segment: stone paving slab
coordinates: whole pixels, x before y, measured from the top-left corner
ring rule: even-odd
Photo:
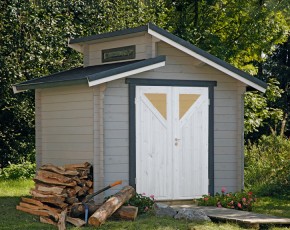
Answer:
[[[175,209],[185,208],[194,209],[198,209],[202,210],[212,219],[223,221],[230,221],[234,222],[247,224],[252,226],[267,225],[290,225],[290,218],[286,218],[256,213],[231,209],[221,208],[206,206],[184,205],[172,205],[171,207]]]

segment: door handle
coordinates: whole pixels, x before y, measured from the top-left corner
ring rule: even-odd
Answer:
[[[182,139],[175,138],[175,141],[180,141]]]

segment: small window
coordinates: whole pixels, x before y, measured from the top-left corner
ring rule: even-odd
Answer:
[[[110,49],[102,50],[102,62],[108,62],[124,60],[135,59],[136,53],[136,47],[134,44],[133,46],[129,46],[121,47]]]

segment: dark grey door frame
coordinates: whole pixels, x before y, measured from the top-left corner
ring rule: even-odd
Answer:
[[[208,87],[209,91],[209,98],[210,102],[209,109],[209,138],[208,153],[209,167],[208,171],[209,175],[209,182],[208,191],[210,194],[214,194],[214,88],[218,83],[215,81],[206,81],[184,80],[173,80],[145,79],[127,78],[126,82],[129,86],[129,149],[129,183],[131,186],[136,187],[136,182],[135,184],[136,176],[136,113],[135,104],[136,90],[136,86],[165,86],[188,87]]]

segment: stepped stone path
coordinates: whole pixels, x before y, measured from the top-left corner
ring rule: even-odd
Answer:
[[[211,220],[215,221],[230,222],[234,222],[246,227],[259,229],[264,227],[268,225],[275,225],[290,226],[290,218],[286,218],[256,213],[231,209],[212,207],[206,206],[184,205],[171,205],[172,208],[177,209],[183,208],[190,209],[196,209],[203,210]]]

